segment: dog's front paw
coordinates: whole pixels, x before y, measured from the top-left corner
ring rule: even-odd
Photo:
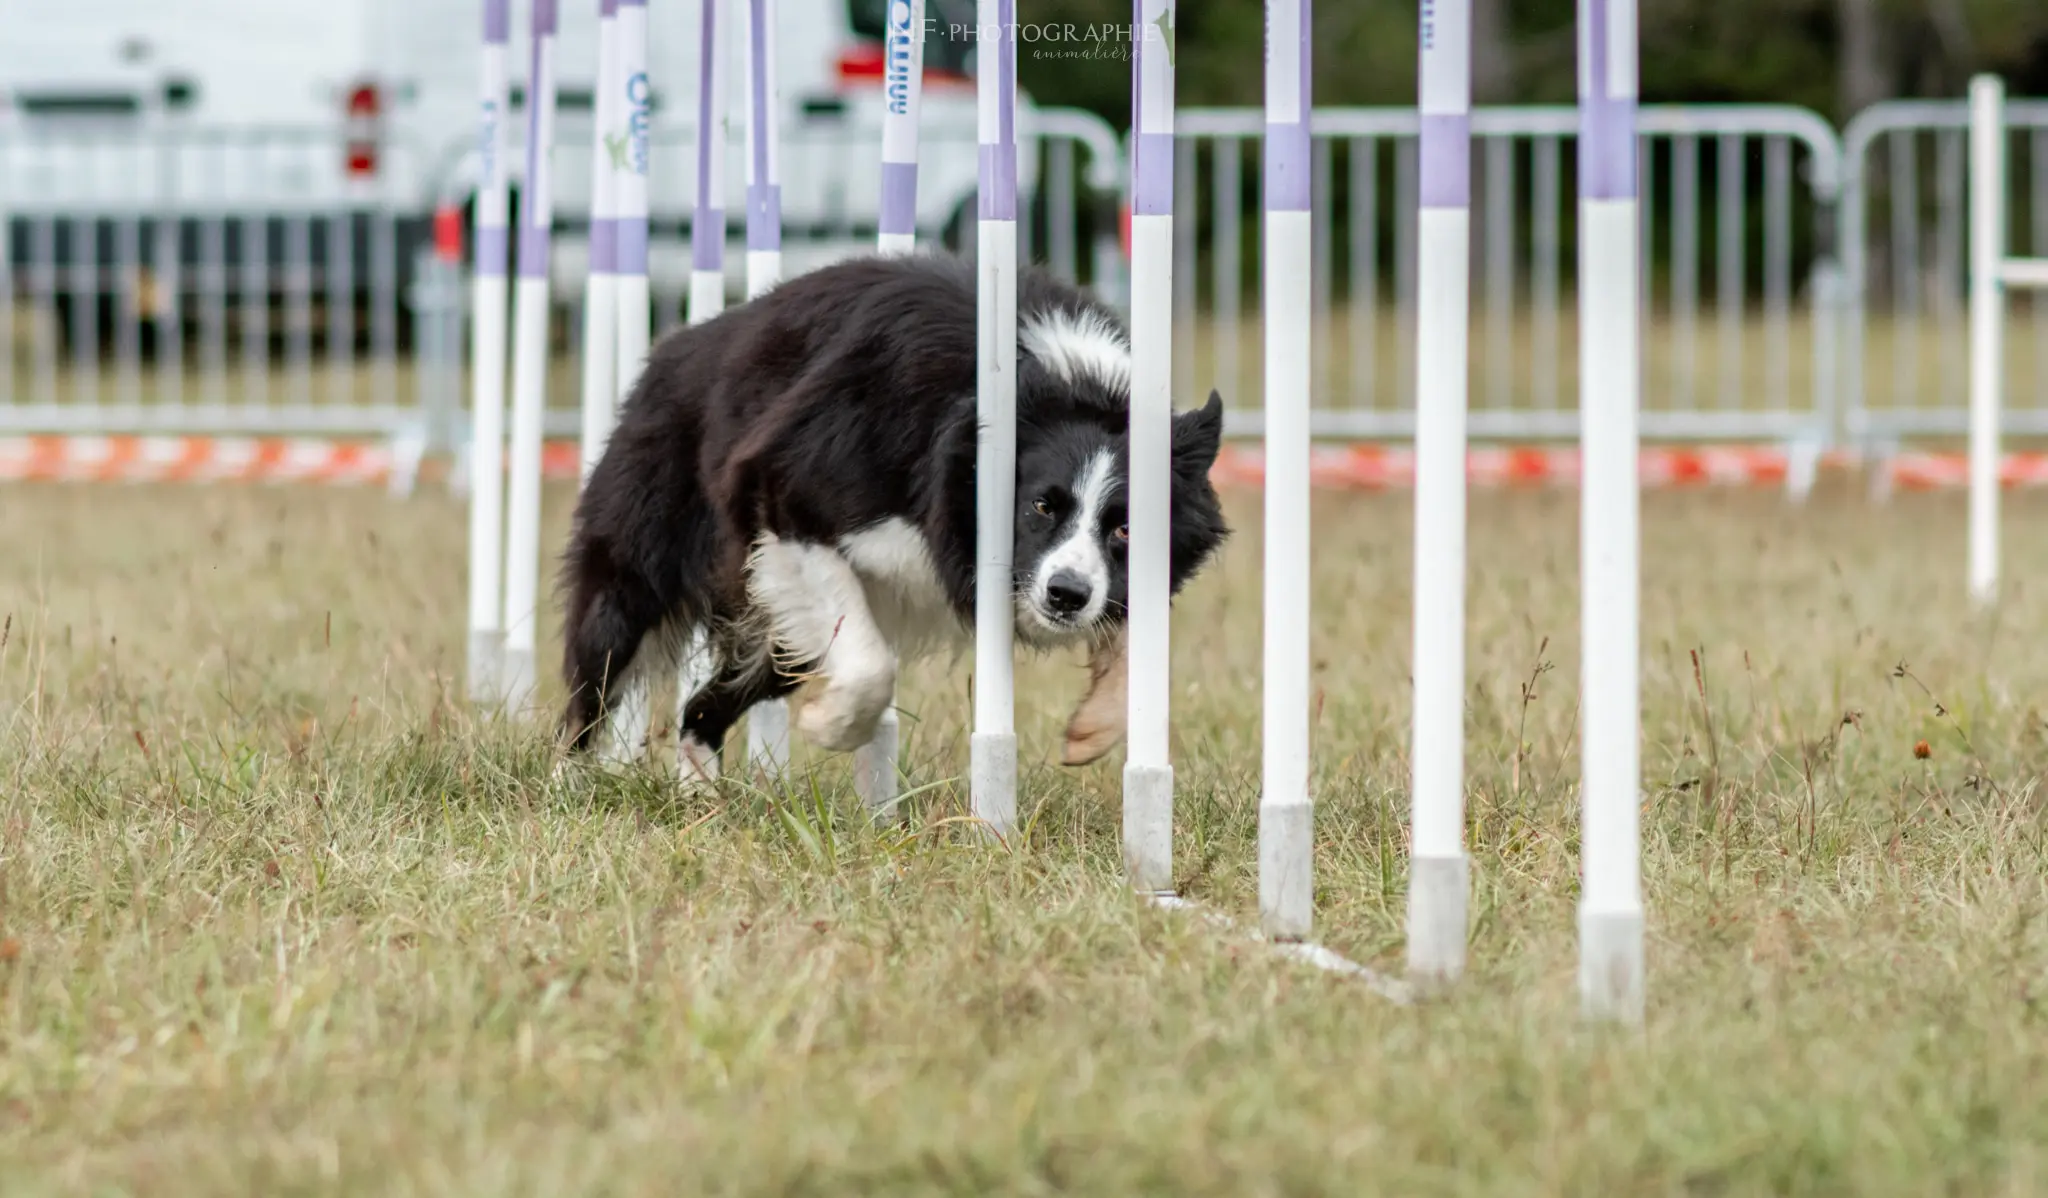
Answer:
[[[1067,726],[1062,761],[1067,766],[1087,765],[1101,758],[1123,738],[1127,720],[1127,659],[1122,637],[1095,645],[1090,658],[1090,687],[1077,706]]]
[[[873,738],[882,715],[893,697],[893,677],[880,676],[855,680],[832,680],[812,694],[800,707],[795,718],[796,727],[813,743],[830,751],[849,752],[856,750]]]

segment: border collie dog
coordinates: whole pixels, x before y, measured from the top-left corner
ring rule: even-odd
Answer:
[[[709,322],[672,332],[653,351],[580,498],[563,567],[567,747],[619,762],[644,752],[654,678],[678,677],[679,766],[687,779],[714,779],[726,733],[752,705],[799,691],[793,724],[818,746],[848,752],[868,741],[893,697],[899,659],[945,644],[961,645],[973,622],[977,495],[977,280],[971,263],[948,255],[853,259],[799,276]],[[1130,359],[1127,336],[1117,315],[1079,290],[1033,270],[1019,279],[1014,605],[1016,639],[1031,649],[1083,643],[1094,653],[1092,690],[1069,729],[1068,763],[1099,758],[1122,733],[1125,517]],[[1213,391],[1204,407],[1174,417],[1170,571],[1176,592],[1229,533],[1208,475],[1219,449],[1223,406]]]

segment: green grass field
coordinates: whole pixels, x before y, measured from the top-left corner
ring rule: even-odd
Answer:
[[[2048,900],[2044,874],[2048,557],[2038,496],[2008,503],[2009,600],[1994,618],[1963,604],[1961,498],[1823,493],[1799,510],[1775,494],[1653,494],[1644,501],[1643,792],[1651,990],[1642,1031],[1594,1031],[1575,1019],[1577,496],[1476,494],[1472,503],[1468,787],[1475,890],[1470,976],[1442,1001],[1406,1009],[1131,898],[1118,882],[1118,754],[1078,773],[1054,766],[1058,729],[1084,678],[1078,659],[1038,662],[1019,672],[1027,836],[988,848],[963,818],[967,661],[917,669],[903,693],[910,818],[894,831],[867,827],[840,759],[806,763],[787,792],[676,793],[662,771],[553,781],[545,723],[483,723],[460,702],[464,517],[447,497],[304,490],[0,489],[0,1190],[9,1193],[2032,1194],[2048,1189]],[[1315,573],[1319,935],[1356,959],[1398,968],[1403,910],[1411,511],[1405,496],[1319,496]],[[1184,892],[1237,917],[1252,914],[1259,729],[1258,506],[1236,496],[1231,549],[1177,606],[1178,881]],[[548,529],[558,544],[568,495],[553,491]]]

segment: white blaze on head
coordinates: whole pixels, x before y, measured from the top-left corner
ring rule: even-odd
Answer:
[[[1117,391],[1129,392],[1132,357],[1127,339],[1109,320],[1092,310],[1072,311],[1054,309],[1030,316],[1019,333],[1020,346],[1057,376],[1070,383],[1089,377]]]
[[[1109,449],[1095,451],[1081,466],[1072,487],[1076,502],[1062,539],[1042,558],[1033,575],[1030,592],[1032,613],[1048,630],[1063,632],[1085,629],[1101,617],[1108,602],[1111,580],[1099,533],[1102,515],[1114,485],[1114,459]],[[1075,573],[1088,584],[1089,594],[1085,605],[1062,622],[1049,618],[1053,610],[1048,598],[1051,580],[1063,572]]]

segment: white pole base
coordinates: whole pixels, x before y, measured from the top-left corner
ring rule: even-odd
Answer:
[[[1407,921],[1407,966],[1410,977],[1420,982],[1448,983],[1457,979],[1464,969],[1468,936],[1469,860],[1463,853],[1453,856],[1418,856],[1411,859]]]
[[[1265,935],[1276,940],[1300,940],[1309,937],[1313,922],[1313,804],[1299,800],[1291,802],[1262,801],[1259,813],[1258,855],[1261,926]]]
[[[1579,973],[1582,1013],[1586,1018],[1599,1021],[1639,1024],[1643,1019],[1645,983],[1644,918],[1642,911],[1600,912],[1582,908],[1579,914],[1580,952]]]
[[[725,298],[725,279],[722,271],[700,271],[693,271],[690,278],[687,314],[687,321],[691,324],[701,324],[719,315],[723,309]]]
[[[1123,775],[1123,849],[1126,874],[1133,889],[1140,894],[1158,896],[1173,895],[1173,800],[1174,774],[1171,765],[1126,764]]]
[[[512,648],[508,643],[502,653],[500,674],[501,688],[501,706],[503,713],[509,717],[522,717],[530,703],[535,689],[535,657],[532,649]]]
[[[916,242],[915,233],[880,233],[878,237],[878,251],[880,255],[891,256],[907,255],[914,252]]]
[[[749,250],[747,254],[746,275],[748,283],[748,297],[749,301],[771,289],[781,281],[782,255],[780,250],[759,251]]]
[[[1017,736],[1010,732],[992,733],[976,732],[970,738],[970,789],[973,815],[986,825],[989,831],[1007,840],[1015,830],[1018,765]]]
[[[494,629],[475,629],[470,634],[468,650],[467,692],[470,702],[482,704],[496,703],[501,694],[502,659],[504,651],[504,640],[501,632]]]
[[[773,699],[755,705],[748,712],[748,766],[769,782],[778,781],[787,774],[790,757],[790,718],[787,702],[782,699]]]
[[[885,710],[870,741],[854,753],[854,776],[856,792],[876,824],[894,824],[901,816],[895,801],[899,792],[897,768],[900,732],[900,722],[896,709],[892,706]]]

